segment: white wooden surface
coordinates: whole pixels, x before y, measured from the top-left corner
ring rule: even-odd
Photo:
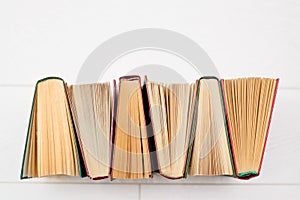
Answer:
[[[92,198],[109,199],[151,199],[155,198],[166,199],[178,199],[206,197],[210,199],[254,199],[263,197],[275,199],[299,199],[300,195],[300,82],[299,78],[300,70],[300,2],[296,0],[284,0],[208,1],[159,1],[153,0],[148,2],[134,1],[70,1],[62,0],[43,2],[35,0],[0,2],[0,98],[0,197],[5,199],[18,198],[73,199]],[[170,29],[184,34],[200,44],[216,64],[221,76],[225,78],[241,76],[264,76],[281,78],[261,176],[249,181],[241,181],[225,177],[190,177],[186,180],[170,181],[158,176],[149,181],[118,181],[110,182],[106,180],[93,182],[87,179],[60,177],[19,181],[19,175],[33,92],[33,86],[38,79],[51,75],[57,75],[73,83],[82,64],[91,51],[104,41],[117,34],[130,30],[145,27],[152,27]]]

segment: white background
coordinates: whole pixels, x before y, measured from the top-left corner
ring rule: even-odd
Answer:
[[[131,1],[78,1],[56,0],[48,1],[32,0],[22,1],[11,0],[0,2],[0,126],[0,199],[18,198],[43,199],[80,199],[84,198],[105,199],[178,199],[196,198],[248,199],[264,198],[277,199],[300,199],[300,83],[299,79],[300,69],[300,1],[294,0],[255,0],[239,1],[229,0],[191,1],[159,0],[143,1],[139,0]],[[51,75],[60,76],[68,82],[74,82],[81,65],[90,53],[101,43],[115,35],[135,29],[151,27],[169,29],[186,35],[203,47],[214,62],[222,78],[246,76],[264,76],[281,78],[261,176],[249,181],[241,181],[224,177],[194,177],[187,180],[172,181],[156,176],[152,181],[128,182],[91,181],[87,179],[58,177],[20,181],[19,176],[34,86],[38,79]]]

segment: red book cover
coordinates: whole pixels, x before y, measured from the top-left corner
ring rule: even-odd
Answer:
[[[224,105],[225,109],[228,128],[229,135],[231,146],[231,147],[235,168],[236,177],[240,179],[246,180],[259,176],[261,169],[263,159],[265,151],[267,141],[269,133],[270,124],[271,124],[272,115],[274,108],[277,91],[278,89],[279,79],[276,79],[276,84],[274,94],[272,101],[272,106],[270,115],[268,123],[268,126],[265,139],[264,144],[262,155],[261,157],[259,169],[257,174],[251,174],[253,175],[243,177],[238,175],[239,174],[236,165],[237,167],[235,155],[235,150],[233,146],[233,142],[229,120],[229,116],[227,102],[226,102],[227,100],[224,87],[224,79],[221,80],[221,83],[223,95]]]
[[[260,174],[261,166],[262,168],[262,163],[265,151],[267,140],[269,133],[270,126],[273,112],[274,109],[275,101],[277,93],[279,81],[279,79],[276,79],[276,85],[274,93],[274,96],[272,102],[272,106],[270,115],[268,123],[268,127],[266,135],[266,138],[264,144],[263,152],[262,157],[260,163],[259,169],[258,171],[258,175]]]

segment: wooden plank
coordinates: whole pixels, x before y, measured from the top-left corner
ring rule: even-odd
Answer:
[[[74,200],[91,199],[123,199],[138,200],[138,185],[108,185],[86,184],[31,184],[11,183],[7,184],[1,183],[0,186],[1,199],[16,199],[23,198],[35,200],[44,199],[44,200],[61,199],[70,199]]]
[[[261,199],[265,198],[275,200],[287,199],[292,200],[298,200],[300,195],[300,185],[235,185],[234,186],[228,185],[141,185],[141,200],[163,199],[165,200],[169,199],[176,200],[197,198],[214,200],[213,199],[233,200],[236,199]]]

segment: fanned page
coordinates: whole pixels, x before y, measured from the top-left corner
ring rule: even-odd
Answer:
[[[140,78],[137,76],[130,76],[126,77],[121,77],[119,84],[119,92],[116,119],[116,124],[114,136],[114,145],[111,177],[121,179],[132,179],[149,178],[152,176],[151,171],[151,166],[147,133],[146,127],[141,87]]]
[[[111,122],[111,111],[112,97],[109,83],[94,83],[96,84],[73,85],[69,86],[70,102],[78,136],[82,151],[88,176],[93,179],[99,179],[108,177],[110,168],[110,144]]]
[[[38,81],[35,91],[29,125],[27,138],[22,167],[21,178],[40,177],[56,175],[80,176],[80,163],[76,143],[76,139],[68,101],[64,82],[61,78],[50,77]]]
[[[218,79],[213,77],[204,78],[199,79],[198,95],[196,109],[195,129],[194,134],[192,137],[193,142],[192,155],[190,162],[189,175],[195,176],[198,175],[210,176],[217,175],[233,175],[233,166],[230,149],[230,146],[225,118],[225,113],[223,109],[223,102],[221,89]]]
[[[196,83],[188,84],[172,84],[168,85],[146,80],[146,85],[148,96],[149,106],[151,113],[151,124],[152,124],[156,150],[156,154],[158,162],[159,173],[167,178],[176,179],[184,177],[186,166],[186,162],[190,136],[192,122],[194,109],[196,87]]]
[[[241,178],[250,178],[258,175],[260,171],[269,127],[274,103],[279,79],[261,78],[238,78],[240,79],[223,80],[223,88],[227,113],[228,125],[230,134],[233,156],[234,156],[236,172],[237,176]]]

